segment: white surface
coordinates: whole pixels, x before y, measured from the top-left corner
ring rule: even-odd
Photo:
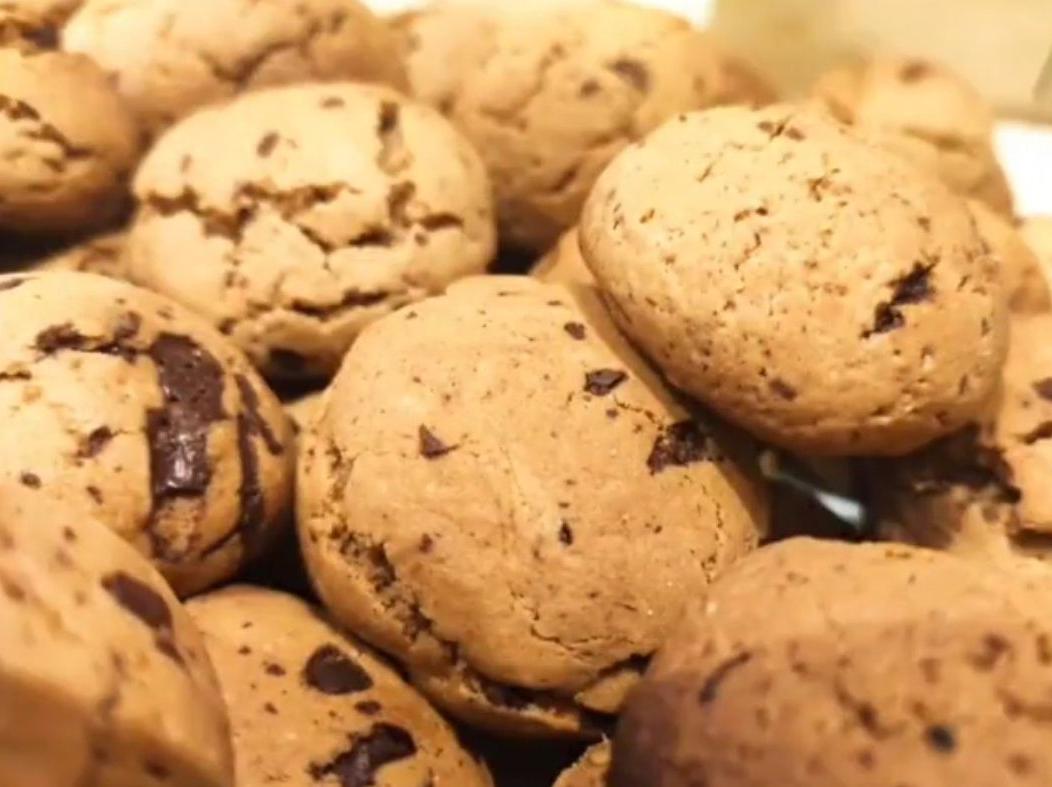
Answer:
[[[995,140],[998,153],[1012,186],[1017,200],[1016,211],[1020,216],[1052,215],[1052,127],[1012,121],[1004,121],[999,123]]]

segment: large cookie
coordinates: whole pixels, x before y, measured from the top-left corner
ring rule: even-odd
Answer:
[[[727,437],[717,424],[684,409],[614,329],[593,290],[546,286],[525,277],[482,277],[459,282],[445,295],[402,310],[365,330],[324,397],[312,429],[302,437],[298,486],[298,522],[306,561],[318,592],[337,620],[401,660],[416,683],[452,714],[494,730],[539,735],[588,734],[613,713],[685,603],[737,558],[754,547],[766,527],[765,489],[742,468],[742,444]]]
[[[435,111],[386,88],[345,83],[290,86],[251,93],[227,105],[205,110],[177,125],[157,143],[137,174],[134,188],[141,207],[129,239],[128,260],[134,280],[177,299],[207,317],[245,351],[267,375],[280,378],[326,377],[334,373],[349,345],[365,325],[403,305],[435,293],[460,276],[483,272],[496,246],[490,186],[482,162],[461,135]]]
[[[0,447],[0,476],[105,522],[149,557],[182,596],[231,576],[245,561],[263,549],[287,515],[290,504],[293,454],[289,427],[277,401],[240,353],[200,320],[164,298],[120,282],[86,273],[52,273],[0,275],[0,409],[6,429]]]
[[[226,99],[248,90],[278,84],[345,79],[381,82],[401,87],[405,85],[404,67],[396,52],[395,40],[381,20],[356,0],[86,0],[62,31],[63,48],[88,55],[107,71],[152,135],[203,105]]]
[[[234,777],[226,709],[199,634],[159,574],[139,554],[81,508],[68,505],[0,479],[0,716],[0,784],[10,787],[77,785],[156,787],[233,787]]]
[[[1052,749],[1048,748],[1049,704],[1052,700],[1052,626],[1046,614],[1050,580],[1017,576],[996,567],[926,550],[894,545],[858,545],[795,539],[756,551],[730,570],[703,595],[695,612],[667,643],[627,706],[616,735],[608,784],[613,787],[659,784],[663,787],[844,787],[979,785],[1046,785],[1052,780]]]
[[[679,117],[623,153],[602,175],[587,204],[580,227],[582,249],[622,328],[658,363],[674,383],[759,436],[800,453],[841,455],[902,454],[962,425],[976,414],[996,383],[1007,339],[1007,312],[996,265],[963,202],[938,181],[820,112],[785,105],[759,110],[726,107]]]
[[[352,787],[420,787],[424,785],[459,787],[491,787],[490,775],[460,745],[452,728],[379,657],[329,624],[319,611],[290,595],[260,588],[237,586],[196,598],[187,607],[204,636],[206,647],[215,665],[230,714],[239,784],[303,787],[332,783]]]
[[[138,160],[140,149],[139,130],[128,108],[107,81],[102,71],[86,57],[54,52],[25,54],[14,48],[0,46],[0,235],[71,234],[99,226],[113,219],[128,204],[127,179]]]

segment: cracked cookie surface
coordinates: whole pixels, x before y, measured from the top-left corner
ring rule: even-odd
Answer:
[[[890,58],[837,69],[821,77],[812,88],[812,97],[841,121],[880,134],[882,143],[916,165],[935,174],[955,192],[984,203],[995,212],[1012,218],[1013,199],[1008,181],[995,155],[993,145],[994,115],[990,106],[977,91],[960,77],[937,64],[923,60]]]
[[[439,292],[455,278],[484,271],[496,243],[488,178],[480,160],[460,134],[434,110],[383,87],[338,83],[274,88],[249,94],[227,105],[200,112],[169,131],[148,156],[135,179],[135,193],[141,207],[129,239],[129,264],[134,280],[170,296],[205,315],[245,351],[264,373],[275,378],[324,378],[334,372],[351,342],[366,324],[410,302]]]
[[[835,455],[902,454],[966,424],[979,411],[997,381],[1007,342],[1007,310],[998,269],[963,202],[941,183],[820,112],[789,106],[762,109],[722,108],[678,117],[620,156],[601,177],[586,206],[580,227],[581,247],[622,328],[661,366],[672,382],[762,438],[798,452]]]
[[[314,584],[335,618],[404,663],[414,682],[450,713],[483,727],[528,735],[594,735],[611,717],[687,599],[758,542],[767,522],[766,489],[747,467],[749,446],[703,414],[685,411],[613,327],[593,289],[546,286],[526,277],[479,277],[456,283],[447,295],[415,304],[369,327],[352,349],[324,398],[314,428],[302,436],[298,485],[300,539]]]
[[[139,130],[130,112],[95,64],[81,56],[55,52],[24,54],[16,49],[0,47],[0,233],[28,235],[50,233],[64,234],[93,229],[114,218],[128,204],[127,181],[138,160],[140,149]]]
[[[444,109],[478,148],[493,176],[503,237],[510,245],[541,252],[576,222],[583,201],[599,173],[622,148],[676,113],[722,103],[770,101],[770,91],[742,64],[725,54],[710,38],[676,15],[613,0],[533,3],[440,3],[405,17],[399,24],[414,93]]]
[[[0,666],[0,783],[7,785],[138,785],[145,787],[232,787],[234,780],[227,717],[216,679],[199,634],[163,579],[144,558],[83,509],[35,493],[5,479],[0,479],[0,631],[4,632]]]
[[[664,787],[778,785],[789,787],[993,785],[1046,785],[1052,777],[1052,754],[1047,744],[1052,724],[1052,628],[1046,614],[1049,578],[1028,577],[932,551],[894,545],[861,545],[794,539],[756,551],[728,571],[699,600],[698,606],[664,647],[625,710],[614,744],[609,787],[660,784]]]
[[[290,430],[279,404],[242,355],[199,319],[169,300],[123,283],[90,274],[49,272],[0,276],[0,329],[5,339],[0,351],[0,413],[5,418],[6,438],[0,447],[0,478],[18,483],[44,497],[58,499],[106,522],[153,561],[180,595],[187,595],[228,577],[269,543],[290,508],[293,452]]]
[[[187,609],[203,635],[230,712],[238,778],[243,784],[297,787],[336,783],[349,787],[420,787],[424,785],[459,787],[493,787],[487,771],[459,743],[452,728],[382,658],[329,623],[322,612],[287,594],[249,586],[236,586],[193,599]]]
[[[227,99],[245,91],[278,84],[345,79],[405,86],[403,63],[394,53],[396,41],[383,23],[363,3],[353,0],[87,0],[63,29],[62,48],[87,54],[113,77],[117,86],[152,135],[203,105]]]

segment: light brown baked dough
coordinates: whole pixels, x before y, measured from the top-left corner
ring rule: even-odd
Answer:
[[[66,50],[87,54],[109,73],[148,131],[154,135],[197,108],[258,88],[288,83],[350,79],[405,87],[404,67],[396,51],[395,39],[381,20],[357,0],[87,0],[63,29],[62,44]]]
[[[1046,216],[1035,216],[1023,220],[1020,226],[1020,233],[1024,241],[1037,257],[1049,286],[1052,287],[1052,217]]]
[[[614,741],[609,787],[660,784],[664,787],[762,787],[854,787],[972,785],[1045,785],[1052,777],[1047,701],[1052,694],[1052,626],[1046,613],[1050,578],[1030,577],[931,551],[896,545],[860,545],[795,539],[761,549],[737,564],[703,595],[696,612],[666,644],[629,702]]]
[[[770,89],[741,62],[725,54],[710,38],[676,15],[617,0],[537,3],[438,3],[399,21],[413,93],[448,112],[478,148],[494,178],[504,243],[541,252],[577,221],[583,201],[599,173],[619,150],[677,112],[723,103],[771,101]]]
[[[104,225],[128,205],[127,180],[138,160],[140,149],[139,131],[128,108],[110,86],[101,70],[86,57],[54,52],[28,54],[7,46],[0,48],[0,233],[25,235],[55,233],[72,234]]]
[[[490,729],[525,735],[595,735],[598,713],[608,721],[684,604],[729,564],[756,545],[768,521],[765,488],[747,468],[747,446],[703,415],[685,411],[613,327],[593,290],[547,286],[525,277],[479,277],[458,282],[446,295],[404,309],[369,327],[351,350],[325,397],[313,430],[301,437],[297,514],[303,551],[316,589],[337,620],[403,662],[415,683],[453,715]]]
[[[324,378],[332,375],[352,341],[366,324],[408,303],[442,291],[455,278],[484,271],[496,244],[491,188],[482,162],[463,137],[436,111],[386,88],[349,83],[288,86],[250,93],[226,105],[201,111],[170,130],[155,146],[137,174],[134,191],[141,207],[129,237],[128,256],[131,274],[138,282],[175,298],[208,318],[242,348],[264,373],[275,378]]]
[[[955,192],[984,203],[997,213],[1012,217],[1013,199],[1008,181],[995,155],[993,145],[994,116],[991,107],[971,85],[943,66],[922,59],[882,58],[863,64],[839,68],[821,77],[812,88],[813,98],[842,121],[881,134],[886,145],[920,167],[936,174]]]
[[[0,717],[0,783],[8,787],[55,787],[78,784],[114,787],[234,787],[233,762],[226,713],[216,680],[198,632],[160,575],[139,554],[82,509],[0,479]]]
[[[204,635],[205,643],[217,671],[231,719],[239,784],[303,787],[332,783],[357,787],[420,787],[424,785],[459,787],[493,787],[487,771],[460,745],[452,728],[378,656],[331,625],[320,612],[291,595],[242,584],[199,597],[187,604],[189,613]]]
[[[902,454],[956,429],[974,417],[996,384],[1007,341],[1007,312],[996,263],[983,242],[964,203],[934,179],[822,113],[786,104],[763,109],[723,108],[678,117],[623,154],[603,173],[585,208],[580,227],[582,251],[624,330],[660,365],[672,382],[760,437],[799,453],[837,455]]]
[[[26,52],[54,49],[58,46],[59,32],[65,21],[80,4],[82,0],[0,0],[0,47],[16,48]]]
[[[1050,305],[1049,284],[1038,256],[1025,241],[1020,231],[1002,216],[996,213],[982,203],[970,199],[969,205],[981,236],[987,244],[1001,271],[1002,285],[1008,298],[1010,309],[1015,312],[1037,312],[1049,310]]]
[[[49,256],[33,267],[36,271],[58,271],[92,273],[120,280],[128,280],[129,274],[124,249],[126,241],[125,232],[119,231],[97,236],[56,254]]]
[[[188,595],[233,575],[244,562],[263,551],[284,523],[290,507],[293,455],[290,429],[278,402],[241,354],[201,320],[165,298],[121,282],[89,274],[51,272],[0,276],[0,414],[5,426],[5,439],[0,442],[0,476],[105,522],[152,560],[180,595]]]
[[[536,264],[530,274],[547,283],[569,285],[595,286],[595,279],[588,268],[580,251],[579,234],[575,227],[564,233],[557,242]]]
[[[573,766],[565,771],[556,782],[554,787],[605,787],[611,758],[611,742],[604,741],[589,748]]]

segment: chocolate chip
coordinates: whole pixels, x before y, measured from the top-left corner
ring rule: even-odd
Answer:
[[[386,101],[381,104],[378,122],[377,131],[380,136],[390,135],[397,128],[399,121],[400,108],[398,104],[394,102]]]
[[[352,739],[351,747],[326,764],[311,764],[308,768],[308,773],[317,782],[328,776],[336,777],[342,787],[371,787],[376,784],[376,773],[388,764],[412,757],[417,751],[413,737],[401,727],[385,723],[377,723],[365,734]]]
[[[719,461],[722,457],[712,437],[695,421],[681,421],[668,426],[657,438],[647,459],[647,465],[652,475],[663,471],[670,466],[685,466],[696,462],[711,461]]]
[[[1047,400],[1052,401],[1052,377],[1033,382],[1032,387],[1035,393],[1042,398]]]
[[[956,736],[953,729],[946,725],[938,724],[929,726],[925,733],[925,737],[929,745],[938,752],[947,754],[955,751],[957,744]]]
[[[39,351],[45,354],[52,354],[62,349],[79,348],[85,342],[85,338],[74,328],[72,324],[68,322],[46,328],[37,334],[34,344]]]
[[[368,700],[356,702],[354,707],[359,712],[367,716],[373,716],[380,712],[382,708],[379,702]]]
[[[88,485],[85,490],[96,504],[101,505],[104,501],[101,491],[95,485]]]
[[[237,653],[240,655],[251,655],[252,651],[251,647],[247,645],[243,645],[238,648]]]
[[[434,545],[434,540],[432,536],[428,534],[424,534],[421,538],[419,544],[419,551],[424,554],[428,554],[432,552]]]
[[[428,459],[435,459],[444,456],[459,447],[456,445],[449,446],[439,438],[425,426],[421,425],[418,430],[419,446],[419,451],[422,456]]]
[[[77,456],[81,458],[92,458],[98,455],[114,437],[114,434],[110,428],[106,426],[102,426],[93,430],[82,443],[78,450]]]
[[[905,319],[899,307],[909,304],[915,304],[931,299],[934,293],[929,276],[934,265],[922,265],[917,263],[908,274],[892,282],[894,288],[891,301],[879,303],[875,310],[873,327],[863,334],[863,338],[901,328],[905,323]]]
[[[450,213],[439,213],[421,217],[418,222],[421,226],[430,231],[436,231],[441,229],[456,228],[463,228],[463,220],[459,217]]]
[[[23,34],[24,38],[34,44],[39,48],[49,50],[58,48],[59,42],[59,35],[56,27],[50,25],[46,25],[28,31]]]
[[[644,93],[649,89],[650,81],[650,75],[645,65],[637,60],[629,58],[620,58],[607,67],[638,91]]]
[[[586,329],[583,324],[576,322],[567,322],[563,327],[567,334],[568,334],[573,338],[577,340],[583,340],[586,335]]]
[[[1022,439],[1025,444],[1030,445],[1046,439],[1052,438],[1052,421],[1044,421],[1029,432],[1022,436]]]
[[[627,373],[621,370],[609,369],[602,369],[586,372],[584,390],[596,396],[606,396],[627,379]]]
[[[240,512],[236,531],[240,533],[246,549],[245,560],[252,559],[260,546],[258,542],[266,516],[266,503],[260,478],[259,459],[252,436],[255,428],[250,417],[244,413],[239,413],[237,419],[237,441],[241,475],[239,487]]]
[[[260,413],[260,401],[256,390],[244,375],[236,374],[235,380],[243,403],[246,409],[249,422],[254,434],[261,436],[269,452],[275,456],[279,456],[283,450],[283,446],[277,438],[267,422]]]
[[[286,675],[287,671],[279,664],[272,662],[267,662],[264,666],[264,671],[269,675],[279,677]]]
[[[303,671],[303,678],[307,685],[325,694],[336,695],[348,694],[367,690],[373,686],[373,682],[369,675],[347,655],[334,645],[326,644],[316,649],[307,662]]]
[[[36,474],[29,472],[22,472],[20,475],[20,482],[25,486],[29,488],[36,489],[40,488],[41,484],[41,479]]]
[[[716,700],[721,685],[732,672],[748,663],[752,657],[751,652],[745,651],[727,659],[718,665],[706,678],[698,694],[698,701],[702,704],[709,704]]]
[[[265,158],[271,154],[281,139],[278,134],[274,132],[269,132],[262,137],[257,145],[256,151],[258,156]]]
[[[581,98],[586,98],[596,94],[601,90],[599,83],[593,79],[589,79],[581,83],[578,94]]]
[[[172,612],[164,598],[145,583],[123,572],[115,572],[104,577],[101,581],[102,587],[114,598],[117,603],[152,629],[170,629],[172,622]]]
[[[272,715],[277,715],[278,711],[276,707],[273,703],[268,701],[263,704],[264,711]]]
[[[75,531],[69,526],[62,527],[62,535],[64,540],[68,543],[75,543],[77,540],[77,535]]]
[[[779,378],[773,378],[770,382],[770,387],[773,392],[780,397],[789,401],[795,400],[798,394],[795,388]]]
[[[561,524],[559,531],[559,539],[561,543],[568,546],[573,544],[574,540],[574,535],[572,530],[567,522],[563,521]]]

